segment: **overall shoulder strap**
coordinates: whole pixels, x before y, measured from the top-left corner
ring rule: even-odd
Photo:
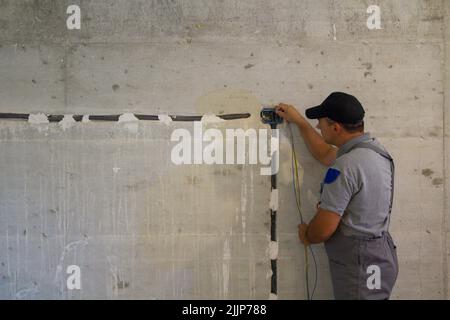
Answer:
[[[356,144],[346,152],[349,152],[356,148],[365,148],[370,149],[376,152],[390,161],[391,169],[391,196],[389,210],[389,216],[392,210],[394,193],[394,184],[395,168],[393,159],[390,155],[389,153],[377,146],[365,141]]]

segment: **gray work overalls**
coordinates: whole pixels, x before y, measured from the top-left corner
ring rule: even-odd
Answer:
[[[397,258],[396,247],[388,231],[382,233],[382,235],[377,237],[371,236],[355,235],[348,232],[346,226],[340,223],[336,231],[325,243],[325,248],[329,259],[329,263],[335,299],[339,300],[354,299],[374,299],[378,300],[389,299],[398,274],[398,262]],[[394,163],[392,158],[387,152],[376,146],[365,142],[360,142],[347,151],[348,153],[355,148],[368,148],[376,152],[389,160],[391,164],[392,184],[392,190],[388,218],[389,220],[392,209],[394,190]],[[375,279],[379,270],[379,281],[377,286]]]

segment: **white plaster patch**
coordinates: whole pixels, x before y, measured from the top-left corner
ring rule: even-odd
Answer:
[[[39,113],[37,114],[29,114],[28,121],[31,124],[44,124],[49,123],[48,117],[44,114],[43,113]]]
[[[119,167],[113,167],[112,169],[115,174],[117,174],[120,169]]]
[[[224,122],[225,120],[216,116],[217,115],[211,114],[206,114],[202,116],[201,121],[201,122],[205,124],[210,123],[215,123]]]
[[[273,272],[270,268],[266,274],[266,279],[268,279],[272,277],[273,273]]]
[[[272,189],[270,199],[270,203],[269,205],[271,210],[273,211],[277,211],[278,209],[278,189]]]
[[[276,294],[270,293],[269,296],[269,300],[278,300],[278,296]]]
[[[269,255],[271,260],[276,260],[278,256],[278,242],[276,241],[270,241],[269,248]]]
[[[82,123],[86,123],[92,121],[89,119],[89,115],[83,115],[82,119]]]
[[[63,130],[64,131],[69,128],[73,126],[76,122],[72,115],[64,115],[63,119],[58,123],[62,128]]]
[[[125,113],[119,116],[118,124],[119,123],[123,123],[126,130],[130,131],[132,133],[137,133],[138,131],[138,127],[139,119],[135,117],[136,116],[132,113]]]
[[[158,117],[159,121],[160,121],[167,125],[171,124],[172,120],[173,121],[171,117],[168,115],[160,114],[162,115],[158,115]]]
[[[271,136],[271,151],[272,153],[278,150],[279,150],[279,138],[276,136]]]
[[[120,114],[118,122],[120,123],[129,122],[136,122],[140,120],[132,113],[125,113],[121,115]]]
[[[45,135],[49,135],[47,131],[49,122],[48,118],[45,114],[41,113],[37,113],[39,114],[29,114],[28,121],[31,125],[35,126],[39,132],[41,132],[45,131]]]

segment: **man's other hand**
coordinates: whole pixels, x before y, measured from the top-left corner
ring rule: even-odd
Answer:
[[[284,119],[289,122],[297,123],[303,120],[304,118],[297,110],[294,106],[282,103],[280,103],[275,109],[277,114]]]

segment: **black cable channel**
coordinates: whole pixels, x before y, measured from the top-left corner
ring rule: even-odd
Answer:
[[[28,120],[30,114],[26,113],[0,113],[0,119],[9,119]],[[119,121],[120,114],[115,115],[89,115],[89,120],[94,121]],[[194,115],[190,116],[182,115],[168,115],[174,121],[201,121],[202,117],[201,115]],[[243,119],[251,117],[250,113],[241,113],[237,114],[233,114],[217,115],[220,119],[227,120]],[[138,120],[146,120],[157,121],[159,120],[158,115],[133,114]],[[57,122],[61,121],[64,117],[64,115],[55,114],[49,114],[51,115],[46,115],[50,123],[51,122]],[[81,122],[84,115],[73,115],[73,119],[77,122]]]

